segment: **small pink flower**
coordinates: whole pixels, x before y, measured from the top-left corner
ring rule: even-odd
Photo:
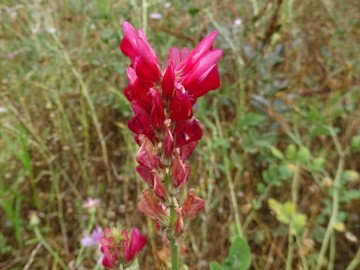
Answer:
[[[101,203],[100,199],[96,198],[95,199],[91,198],[89,198],[83,203],[82,207],[85,209],[95,209],[99,207],[100,205],[100,201]]]
[[[128,234],[129,234],[127,230],[123,230],[122,232],[123,240],[122,239],[123,254],[125,262],[129,262],[133,260],[136,255],[140,252],[145,245],[147,241],[145,237],[145,236],[142,235],[138,229],[139,228],[134,228],[131,233],[130,239]]]
[[[102,237],[100,240],[101,248],[101,252],[102,252],[104,257],[103,258],[102,263],[105,267],[110,268],[114,267],[116,263],[119,258],[119,252],[117,244],[114,239],[113,237]]]
[[[81,240],[81,245],[85,247],[93,246],[96,247],[99,245],[100,245],[100,240],[104,235],[103,231],[101,227],[98,227],[92,231],[91,235],[84,236]]]

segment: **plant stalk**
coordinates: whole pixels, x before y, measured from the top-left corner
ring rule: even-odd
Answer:
[[[331,127],[330,130],[335,145],[339,155],[339,160],[336,174],[333,185],[334,189],[333,194],[333,199],[332,210],[330,218],[325,234],[323,242],[321,247],[319,256],[317,264],[315,270],[320,270],[323,264],[324,257],[328,247],[331,235],[333,231],[333,226],[336,221],[337,216],[339,207],[339,186],[342,175],[343,174],[345,158],[345,154],[339,142],[333,129]]]
[[[172,201],[170,208],[170,224],[171,236],[169,237],[171,253],[171,269],[174,270],[178,270],[178,249],[177,247],[174,229],[176,220],[174,219],[176,218],[175,207]]]

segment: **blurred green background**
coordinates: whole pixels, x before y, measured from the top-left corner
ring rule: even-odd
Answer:
[[[140,256],[141,269],[166,269],[161,238],[150,221],[136,210],[136,204],[145,185],[134,172],[137,147],[126,125],[132,111],[122,92],[127,83],[125,70],[129,63],[117,48],[122,37],[121,22],[126,19],[137,28],[143,28],[159,58],[165,63],[171,46],[193,48],[206,34],[216,28],[220,33],[215,45],[225,51],[219,65],[222,83],[220,88],[199,101],[195,114],[204,129],[204,137],[190,161],[192,168],[190,183],[206,201],[206,207],[187,227],[184,239],[187,251],[183,256],[185,269],[208,269],[211,261],[223,261],[234,236],[241,233],[246,237],[252,256],[252,269],[359,269],[360,265],[360,152],[360,5],[358,0],[255,0],[241,1],[219,0],[170,1],[76,0],[53,1],[29,0],[2,0],[0,4],[0,269],[97,269],[94,251],[81,249],[79,240],[93,228],[118,222],[129,227],[138,226],[147,236],[149,244]],[[88,197],[101,199],[101,207],[91,214],[81,206]]]

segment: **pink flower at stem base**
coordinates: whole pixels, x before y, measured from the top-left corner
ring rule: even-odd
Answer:
[[[147,241],[145,237],[141,234],[138,228],[135,228],[131,231],[131,235],[129,239],[129,234],[128,230],[123,230],[122,234],[123,240],[122,239],[123,254],[125,262],[129,262],[133,260],[136,255],[140,252],[145,245]]]

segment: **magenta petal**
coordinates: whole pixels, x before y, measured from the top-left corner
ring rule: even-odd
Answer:
[[[172,121],[185,120],[191,118],[193,114],[192,105],[190,98],[187,92],[182,92],[182,90],[180,89],[176,89],[175,93],[172,98],[170,102],[169,109],[170,107],[170,117]]]
[[[150,45],[142,29],[139,29],[138,31],[140,39],[143,41],[146,48],[146,51],[140,52],[141,55],[145,55],[143,54],[146,53],[148,58],[153,59],[154,62],[158,63],[158,60],[156,54]]]
[[[173,152],[174,148],[174,141],[173,136],[170,130],[166,127],[164,141],[164,152],[166,157],[170,157]]]
[[[150,91],[150,93],[152,97],[152,101],[151,118],[152,122],[154,126],[157,130],[161,130],[164,124],[165,116],[164,110],[162,104],[161,98],[159,93],[155,88],[151,88]]]
[[[136,102],[132,102],[132,108],[134,112],[135,115],[129,120],[128,125],[129,129],[138,135],[143,134],[149,138],[152,141],[155,135],[154,131],[150,117],[144,108],[143,108]]]
[[[211,50],[213,42],[218,34],[218,31],[213,31],[204,38],[194,49],[189,55],[186,61],[183,62],[178,68],[178,70],[184,69],[188,70],[192,68],[199,60],[201,58],[207,53]]]
[[[175,135],[176,147],[182,147],[182,146],[192,142],[200,140],[202,136],[202,130],[198,122],[195,118],[193,118],[188,120],[182,121],[178,121],[175,126],[174,133]]]
[[[164,96],[168,98],[171,98],[173,94],[174,90],[175,81],[175,77],[174,68],[172,63],[170,63],[165,71],[163,78],[161,83]]]
[[[181,50],[175,47],[169,49],[169,63],[173,64],[174,67],[177,71],[178,69],[177,67],[187,58],[189,54],[189,50],[186,48],[181,49]]]
[[[124,36],[120,44],[120,48],[123,53],[130,58],[133,59],[138,55],[138,51],[137,42],[138,35],[132,25],[126,21],[124,21],[122,25]]]
[[[192,70],[185,70],[184,78],[182,83],[187,90],[195,87],[191,85],[195,85],[200,83],[204,81],[217,63],[222,55],[222,51],[221,49],[217,49],[212,51],[208,53],[197,62],[191,69]]]
[[[151,187],[153,187],[154,183],[154,175],[151,171],[151,170],[144,166],[140,165],[139,164],[136,168],[136,170],[138,173],[147,184]]]
[[[136,158],[137,162],[143,166],[144,166],[151,170],[154,169],[158,168],[161,166],[160,162],[156,149],[148,137],[144,136],[140,136],[139,138],[141,143],[141,146],[137,153]]]
[[[125,239],[122,243],[123,243],[123,248],[124,258],[126,262],[132,261],[136,255],[140,252],[145,245],[147,241],[145,237],[140,232],[137,228],[133,228],[130,238],[129,240],[127,234],[128,234],[127,230],[123,230],[123,235]]]
[[[193,152],[198,144],[198,141],[194,141],[192,142],[187,144],[180,147],[180,153],[181,159],[184,163],[186,161]]]
[[[161,180],[159,175],[157,174],[155,174],[154,181],[154,185],[153,189],[156,196],[162,200],[165,201],[166,199],[166,192],[163,184]]]
[[[210,90],[214,90],[218,88],[220,85],[220,78],[219,74],[218,67],[215,65],[204,80],[198,84],[197,85],[193,85],[194,88],[190,90],[192,94],[195,99],[204,95],[210,91]]]
[[[158,65],[158,61],[152,50],[149,45],[145,43],[143,39],[139,38],[138,37],[137,42],[140,54],[140,57],[136,65],[135,69],[139,77],[149,80],[153,82],[158,82],[160,79],[160,70]]]
[[[190,167],[184,164],[181,159],[179,155],[176,154],[173,160],[173,166],[172,164],[173,170],[172,174],[173,186],[176,187],[183,186],[187,183],[190,173]]]

